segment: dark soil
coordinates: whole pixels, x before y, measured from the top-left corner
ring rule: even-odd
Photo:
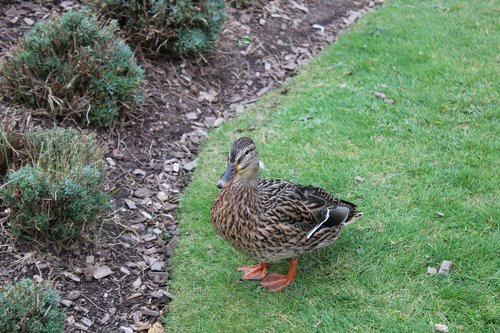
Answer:
[[[145,70],[145,103],[110,129],[98,130],[98,137],[108,147],[106,157],[109,170],[107,189],[116,193],[112,200],[116,211],[106,218],[98,239],[59,248],[54,244],[17,242],[11,237],[7,210],[0,214],[0,285],[11,283],[25,277],[52,281],[61,295],[61,306],[67,310],[66,332],[120,332],[145,331],[161,317],[162,310],[173,296],[169,291],[169,258],[174,252],[178,226],[175,217],[179,195],[188,182],[190,173],[194,167],[199,144],[210,128],[216,127],[257,100],[263,94],[296,73],[298,68],[329,43],[333,42],[340,31],[353,22],[364,12],[381,1],[318,0],[276,1],[252,0],[248,8],[230,8],[217,50],[210,56],[193,60],[171,60],[164,56],[143,57],[138,53],[138,61]],[[49,19],[80,5],[80,1],[0,1],[0,58],[5,57],[10,49],[36,21]],[[38,112],[0,97],[0,119],[21,131],[31,128],[51,126],[52,120],[37,116]],[[109,275],[98,277],[108,267]]]

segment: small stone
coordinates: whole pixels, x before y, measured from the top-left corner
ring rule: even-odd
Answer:
[[[434,267],[428,267],[427,269],[427,273],[431,275],[433,275],[437,274],[437,269]]]
[[[435,324],[434,326],[434,330],[438,332],[447,333],[449,332],[448,326],[444,324]]]
[[[93,274],[93,277],[97,280],[101,279],[108,276],[112,274],[112,273],[111,269],[107,266],[104,265],[96,269]]]
[[[259,20],[259,24],[262,26],[264,26],[266,24],[266,20],[262,18]]]
[[[444,260],[441,264],[439,271],[439,274],[442,275],[447,275],[450,273],[452,265],[452,262],[447,260]]]
[[[94,260],[95,260],[94,256],[90,255],[88,256],[86,256],[86,264],[93,264]]]
[[[360,182],[364,182],[364,177],[360,176],[356,176],[355,179],[356,181]]]
[[[383,93],[379,92],[375,92],[374,95],[374,96],[382,99],[386,99],[386,95]]]

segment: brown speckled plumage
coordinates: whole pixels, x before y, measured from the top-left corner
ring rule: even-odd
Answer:
[[[287,181],[262,179],[258,179],[259,163],[259,156],[252,139],[244,137],[239,139],[233,144],[228,160],[228,167],[218,184],[222,189],[214,201],[210,212],[212,224],[219,234],[241,252],[262,263],[271,263],[285,259],[296,258],[305,252],[328,245],[337,238],[342,227],[362,215],[353,204],[336,198],[320,188],[293,184]]]

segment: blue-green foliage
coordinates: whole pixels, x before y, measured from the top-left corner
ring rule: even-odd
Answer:
[[[54,333],[63,332],[65,316],[64,312],[58,309],[59,299],[58,293],[49,286],[45,286],[39,283],[35,283],[29,279],[23,279],[15,284],[4,287],[0,287],[0,331],[5,332],[28,333]]]
[[[2,190],[1,195],[11,209],[10,222],[14,236],[36,237],[40,236],[54,240],[65,240],[71,238],[77,238],[86,234],[95,228],[98,215],[108,207],[108,195],[99,191],[105,176],[101,166],[102,151],[97,145],[92,135],[83,135],[72,129],[55,128],[48,131],[40,130],[26,134],[27,152],[31,160],[30,164],[10,173],[6,185]]]
[[[48,108],[56,116],[76,115],[85,121],[100,126],[110,125],[120,113],[138,101],[138,91],[142,76],[142,71],[133,60],[133,54],[129,47],[117,37],[117,23],[102,24],[95,16],[86,11],[69,11],[59,19],[38,23],[26,34],[24,41],[5,62],[1,69],[6,93],[15,99],[39,107]]]
[[[137,45],[156,51],[165,51],[180,55],[187,55],[206,52],[214,48],[225,17],[225,5],[224,0],[154,0],[150,1],[134,0],[93,0],[101,9],[101,13],[108,18],[116,19],[129,36],[128,40]]]

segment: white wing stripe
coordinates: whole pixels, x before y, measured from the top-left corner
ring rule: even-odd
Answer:
[[[311,230],[308,233],[306,237],[307,237],[308,240],[323,224],[325,222],[328,220],[330,213],[330,211],[328,207],[327,209],[327,213],[325,219],[322,221]]]

